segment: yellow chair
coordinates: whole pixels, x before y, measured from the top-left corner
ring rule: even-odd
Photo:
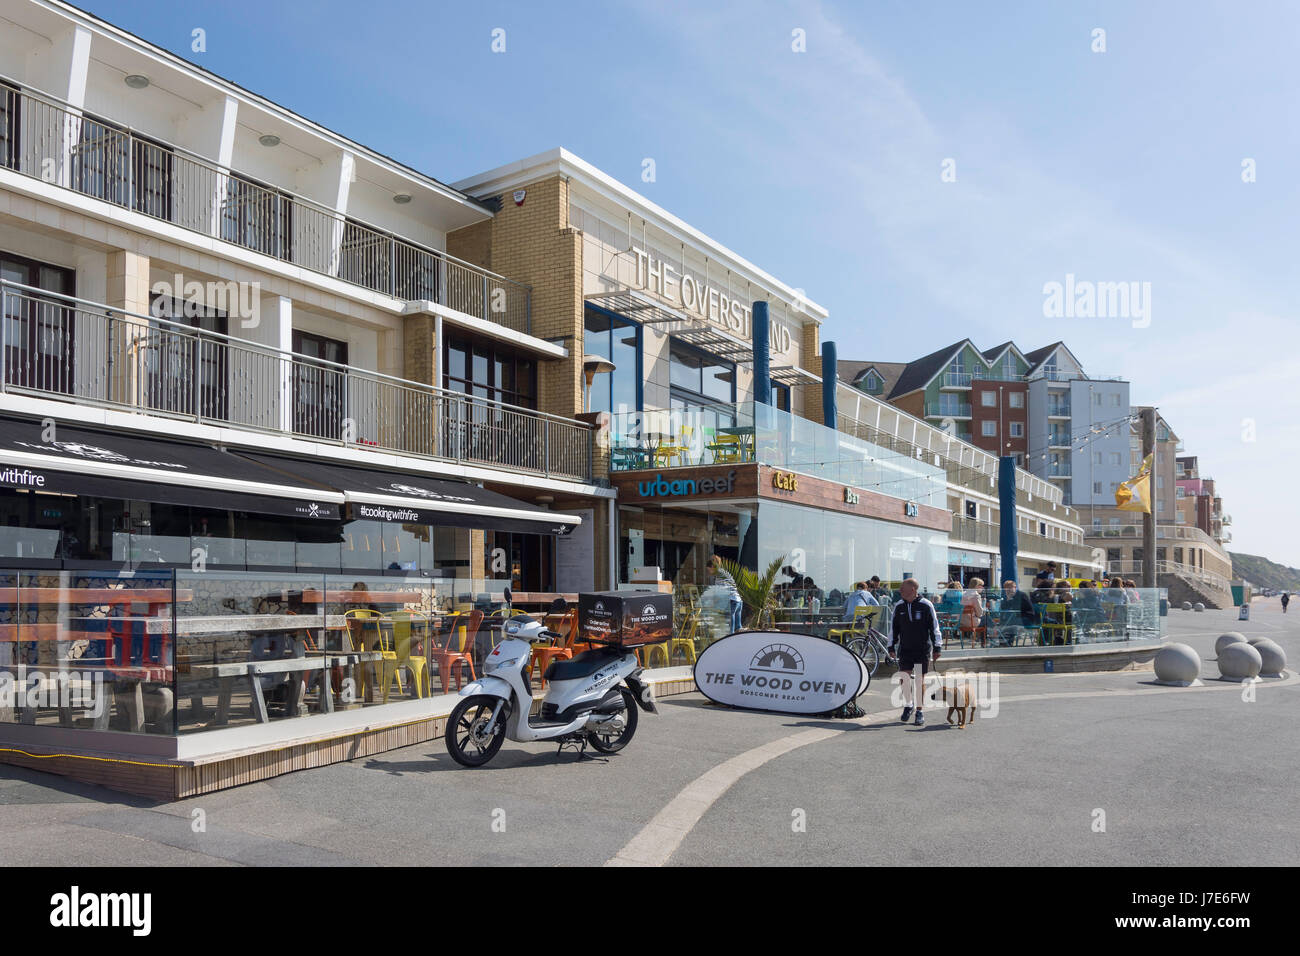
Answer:
[[[1055,644],[1055,639],[1049,640],[1049,636],[1059,632],[1063,634],[1065,644],[1070,644],[1073,630],[1069,615],[1069,605],[1063,604],[1046,604],[1041,606],[1041,616],[1040,627],[1042,632],[1044,644]],[[1050,615],[1055,615],[1056,619],[1050,619]]]
[[[391,623],[382,613],[368,608],[352,608],[345,613],[355,648],[360,651],[379,651],[382,656],[380,660],[364,662],[360,668],[361,686],[358,690],[364,695],[368,693],[372,679],[377,681],[380,673],[385,672],[390,661],[395,661],[397,657],[392,638],[392,628],[383,626]],[[401,678],[399,673],[397,677],[400,692],[402,688]]]
[[[663,660],[663,667],[672,666],[666,641],[657,643],[642,645],[635,649],[641,661],[642,667],[651,667],[656,650]]]
[[[393,678],[397,678],[400,693],[402,689],[400,671],[404,668],[411,674],[417,697],[423,698],[429,695],[429,675],[427,655],[427,642],[429,638],[429,617],[423,613],[403,610],[392,613],[389,617],[392,622],[393,646],[396,658],[381,661],[382,671],[383,701],[387,704]],[[412,656],[411,649],[413,642],[426,644],[423,654]]]
[[[699,622],[698,611],[692,608],[684,616],[681,627],[681,633],[677,636],[672,637],[668,643],[668,658],[670,662],[677,651],[681,650],[688,664],[693,665],[696,661],[697,657],[695,640]]]
[[[834,628],[829,629],[828,634],[830,638],[842,644],[857,637],[862,637],[866,636],[868,628],[873,626],[882,609],[881,607],[872,605],[862,605],[855,607],[852,621],[848,627]]]

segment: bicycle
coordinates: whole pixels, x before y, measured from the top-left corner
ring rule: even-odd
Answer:
[[[854,638],[844,645],[848,650],[860,658],[867,667],[870,676],[874,677],[882,658],[892,663],[896,663],[897,658],[889,652],[887,639],[881,632],[869,626],[866,635]]]

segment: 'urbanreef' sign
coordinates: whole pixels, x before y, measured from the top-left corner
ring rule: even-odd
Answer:
[[[692,478],[679,478],[667,480],[659,473],[654,480],[645,480],[638,483],[638,493],[642,498],[665,497],[676,497],[703,494],[728,494],[733,492],[736,474],[733,468],[725,477],[696,479]]]

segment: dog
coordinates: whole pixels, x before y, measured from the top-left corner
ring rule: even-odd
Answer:
[[[940,675],[940,700],[949,704],[947,721],[950,725],[954,724],[954,711],[957,716],[956,726],[960,729],[965,729],[968,722],[973,721],[977,704],[975,692],[975,685],[968,675],[958,672]]]

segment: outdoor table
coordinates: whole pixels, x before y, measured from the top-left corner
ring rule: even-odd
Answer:
[[[270,720],[259,677],[274,674],[301,674],[316,671],[322,672],[323,680],[328,681],[328,670],[335,666],[345,666],[349,680],[354,676],[355,664],[380,660],[384,656],[378,651],[356,652],[313,652],[287,658],[212,664],[191,664],[191,672],[205,678],[218,680],[220,688],[216,715],[208,727],[225,726],[228,722],[230,704],[236,682],[241,679],[247,679],[250,688],[254,715],[259,723],[266,723]],[[288,712],[296,715],[304,681],[297,679],[290,681]],[[320,691],[320,712],[334,712],[332,689],[327,683]]]
[[[109,642],[109,656],[103,667],[106,678],[113,681],[113,701],[105,704],[95,722],[96,728],[105,729],[115,701],[128,712],[131,729],[143,731],[143,683],[169,682],[173,673],[168,657],[166,640],[162,641],[154,660],[146,660],[143,647],[140,664],[132,663],[122,635],[116,635],[106,630],[85,632],[67,628],[63,622],[42,622],[34,624],[9,624],[0,629],[2,639],[14,642],[96,640]],[[172,603],[187,603],[193,600],[193,589],[166,587],[20,587],[0,587],[0,605],[18,609],[33,606],[108,605],[148,605],[148,617],[115,616],[100,618],[69,618],[116,624],[125,621],[170,621],[170,615],[160,617]],[[19,719],[25,723],[35,722],[35,709],[23,708]],[[60,720],[70,722],[70,712],[60,706]],[[58,661],[61,671],[72,661],[65,658]],[[166,636],[170,631],[155,631]]]

